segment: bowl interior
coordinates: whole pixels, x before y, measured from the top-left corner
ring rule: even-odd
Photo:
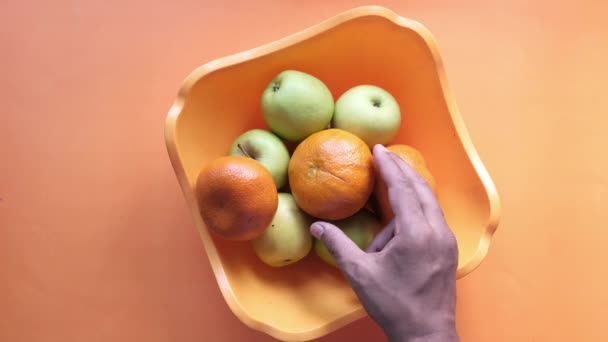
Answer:
[[[176,124],[175,139],[176,150],[188,184],[186,191],[191,193],[199,171],[210,160],[226,154],[231,143],[240,133],[253,128],[266,128],[260,112],[260,99],[263,89],[274,76],[285,69],[295,69],[312,74],[326,83],[336,99],[347,89],[359,84],[373,84],[388,90],[399,102],[402,112],[402,127],[394,143],[411,144],[423,153],[438,185],[438,197],[448,222],[457,237],[459,249],[459,268],[469,263],[476,253],[487,228],[490,211],[488,195],[456,131],[441,84],[437,63],[427,42],[415,29],[395,24],[385,17],[369,15],[354,18],[305,39],[298,39],[295,43],[283,41],[282,47],[260,55],[246,52],[218,68],[208,65],[205,73],[193,82],[184,99]],[[197,219],[202,238],[216,248],[207,248],[208,255],[215,253],[226,278],[220,281],[220,287],[232,294],[240,310],[252,320],[266,324],[288,333],[302,333],[363,314],[359,302],[345,280],[338,271],[320,261],[313,252],[303,261],[287,267],[277,269],[266,266],[256,258],[249,243],[224,241],[207,232],[201,220]],[[186,197],[193,212],[197,212],[193,193]]]

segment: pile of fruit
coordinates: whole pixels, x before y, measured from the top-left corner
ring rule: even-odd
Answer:
[[[392,95],[379,87],[368,85],[357,86],[343,93],[335,103],[331,92],[323,82],[310,74],[287,69],[272,79],[262,95],[261,106],[263,116],[270,130],[253,129],[237,137],[226,156],[214,160],[204,167],[197,180],[196,191],[202,220],[213,233],[230,240],[251,240],[256,254],[265,264],[277,267],[294,263],[308,255],[313,246],[313,238],[309,231],[310,224],[316,220],[327,220],[339,227],[361,248],[365,249],[384,222],[392,217],[386,186],[374,169],[371,148],[376,144],[389,144],[399,131],[401,123],[400,107]],[[415,148],[405,145],[392,145],[387,148],[409,162],[434,190],[435,183],[421,154]],[[335,262],[321,240],[314,240],[314,251],[325,261],[335,266]],[[296,146],[291,156],[284,140]]]

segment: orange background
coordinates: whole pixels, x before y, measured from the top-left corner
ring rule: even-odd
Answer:
[[[185,1],[10,1],[0,2],[0,105],[0,341],[270,341],[270,337],[247,328],[235,318],[223,301],[167,157],[163,136],[164,119],[183,78],[194,68],[212,59],[251,48],[307,27],[347,9],[366,3],[359,1],[235,1],[225,2]],[[463,341],[608,341],[605,325],[608,314],[607,222],[608,144],[608,99],[605,82],[608,78],[607,2],[505,1],[377,1],[404,16],[423,22],[437,38],[456,99],[473,140],[500,193],[504,213],[487,258],[476,271],[458,282],[458,328]],[[379,340],[382,332],[367,318],[319,340],[324,341]]]

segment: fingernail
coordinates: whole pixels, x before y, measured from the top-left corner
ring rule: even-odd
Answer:
[[[320,239],[324,231],[324,227],[319,223],[313,223],[310,230],[312,234],[315,238]]]

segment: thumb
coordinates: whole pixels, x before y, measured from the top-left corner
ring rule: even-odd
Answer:
[[[344,262],[355,262],[365,253],[347,236],[346,236],[342,230],[333,224],[319,221],[312,224],[311,227],[311,234],[323,242],[333,257],[340,268],[344,270]]]

